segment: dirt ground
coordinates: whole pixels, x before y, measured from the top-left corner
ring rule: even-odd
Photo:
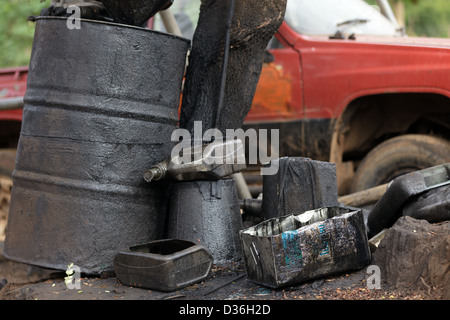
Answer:
[[[0,287],[4,286],[0,291],[0,300],[439,300],[443,297],[440,288],[428,288],[424,286],[422,290],[410,291],[391,288],[382,282],[380,289],[368,289],[367,282],[368,273],[366,268],[310,281],[286,288],[274,290],[253,283],[246,276],[245,268],[242,263],[231,263],[225,266],[214,266],[210,274],[204,281],[173,292],[163,292],[124,285],[114,276],[106,277],[81,277],[80,288],[69,289],[64,282],[65,273],[36,268],[33,270],[27,269],[28,276],[33,275],[39,279],[26,283],[13,283],[4,278],[0,280]],[[9,266],[10,274],[15,274],[16,282],[18,275],[17,270],[30,267],[26,265],[8,262],[16,266]],[[0,279],[2,273],[0,269]]]
[[[10,199],[11,195],[10,196],[10,191],[12,184],[12,180],[9,178],[2,176],[0,176],[0,241],[4,241],[5,235],[5,231],[7,222],[7,218],[9,206]]]

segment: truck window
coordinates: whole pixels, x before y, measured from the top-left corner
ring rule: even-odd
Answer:
[[[348,34],[367,35],[396,36],[394,35],[401,35],[394,25],[375,8],[362,0],[313,0],[288,0],[285,20],[289,26],[299,33],[309,35],[333,35],[338,31],[344,32]]]

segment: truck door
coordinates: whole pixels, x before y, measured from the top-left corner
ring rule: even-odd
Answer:
[[[244,124],[244,128],[266,129],[280,129],[279,134],[280,138],[279,149],[280,155],[286,156],[303,154],[305,152],[304,135],[301,124],[304,116],[303,103],[303,95],[301,58],[299,52],[294,49],[293,45],[286,41],[280,32],[270,41],[251,109],[246,118]]]

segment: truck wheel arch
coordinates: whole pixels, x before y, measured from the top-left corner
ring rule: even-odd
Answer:
[[[355,171],[362,160],[376,146],[389,139],[403,134],[423,134],[434,135],[450,139],[450,97],[441,94],[425,93],[387,93],[359,97],[348,103],[338,118],[336,122],[331,140],[330,161],[336,163],[338,182],[338,189],[340,194],[347,194],[350,190]]]
[[[419,170],[450,162],[450,142],[446,139],[430,135],[414,134],[405,134],[386,140],[371,150],[362,161],[355,173],[350,191],[355,192],[365,190],[383,184],[387,183],[397,177],[410,172]]]
[[[21,127],[21,121],[2,120],[0,123],[0,175],[6,176],[10,177],[15,166],[16,151],[17,145],[19,139]]]

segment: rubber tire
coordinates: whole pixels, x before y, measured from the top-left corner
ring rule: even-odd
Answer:
[[[15,167],[15,163],[17,150],[15,149],[0,149],[0,176],[12,177],[12,173]]]
[[[355,192],[364,190],[386,183],[399,176],[407,173],[450,162],[450,142],[444,139],[428,135],[410,134],[396,137],[385,141],[377,146],[368,153],[358,167],[355,173],[351,188],[351,192]]]

